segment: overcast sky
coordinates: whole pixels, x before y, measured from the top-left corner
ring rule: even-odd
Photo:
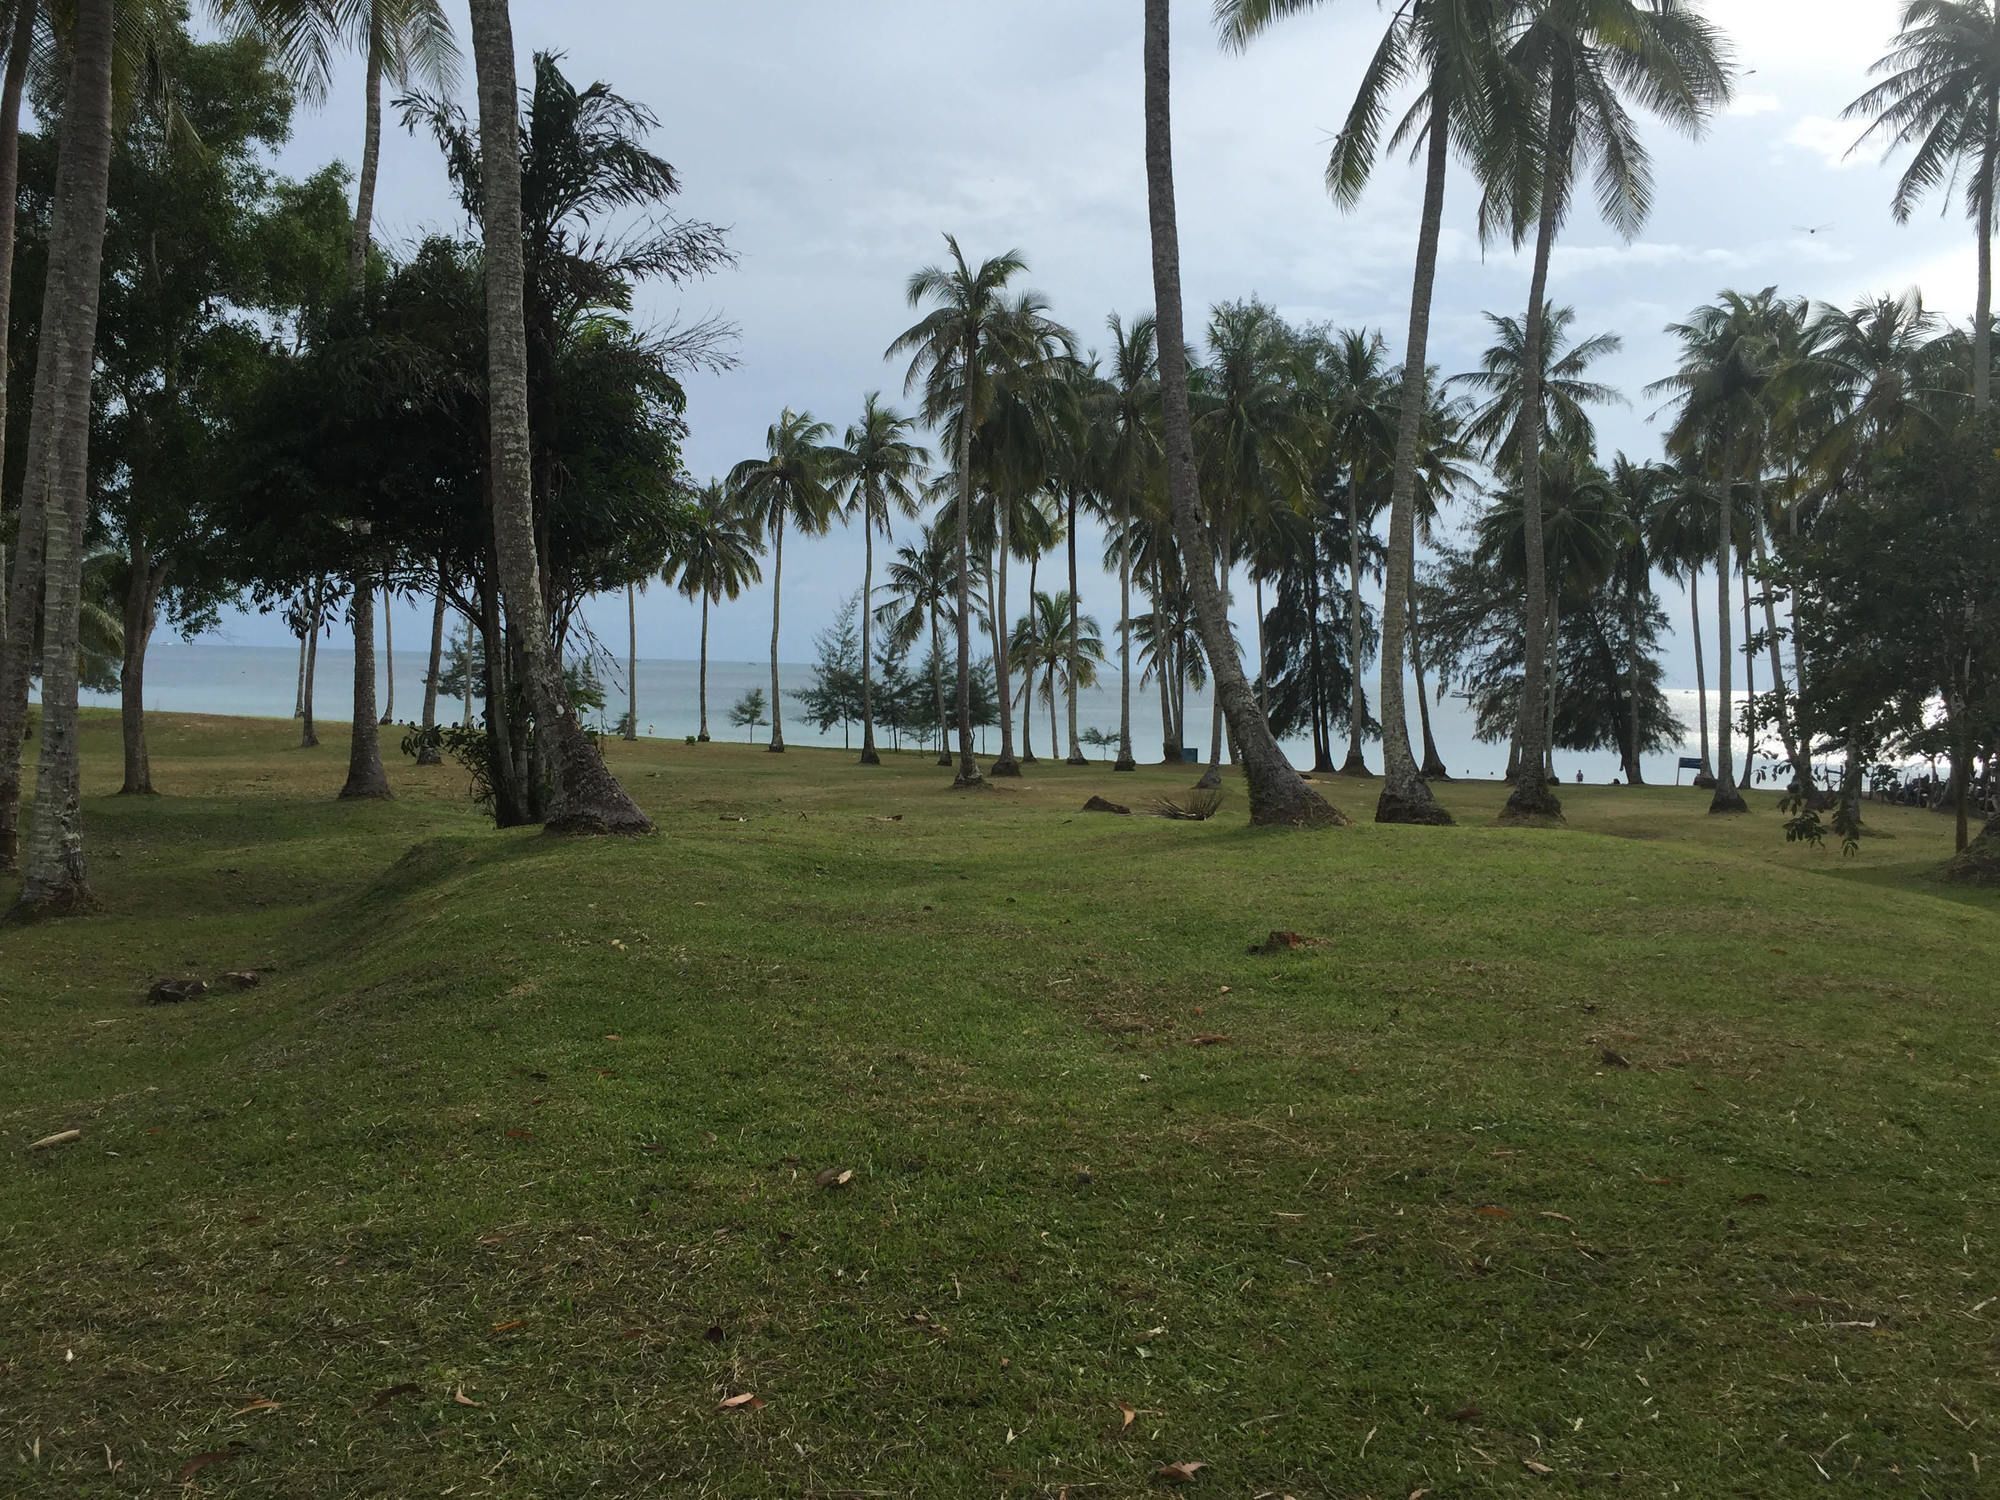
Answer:
[[[577,82],[600,80],[652,107],[662,121],[653,145],[682,172],[685,212],[728,226],[740,265],[683,295],[642,295],[644,317],[721,313],[741,326],[738,369],[690,381],[688,467],[704,478],[761,451],[765,428],[787,404],[845,427],[874,388],[901,400],[902,373],[881,352],[911,320],[902,291],[911,270],[940,256],[947,230],[975,257],[1018,247],[1057,314],[1089,345],[1101,344],[1106,314],[1146,312],[1151,300],[1142,152],[1138,0],[875,0],[698,5],[642,0],[513,0],[523,75],[533,49],[559,49]],[[1838,120],[1892,33],[1898,0],[1707,0],[1745,69],[1735,107],[1697,142],[1645,123],[1657,170],[1656,210],[1633,245],[1580,212],[1556,253],[1552,297],[1577,307],[1580,332],[1617,331],[1626,348],[1604,371],[1631,401],[1600,413],[1604,448],[1654,456],[1659,436],[1641,387],[1668,370],[1674,351],[1660,329],[1725,287],[1781,289],[1835,302],[1920,284],[1933,308],[1965,318],[1972,306],[1973,238],[1954,207],[1898,229],[1887,212],[1894,174],[1871,152],[1848,158],[1858,128]],[[1401,345],[1420,191],[1417,169],[1391,159],[1357,212],[1338,213],[1321,187],[1326,149],[1385,14],[1368,0],[1343,0],[1277,27],[1240,56],[1217,49],[1204,0],[1175,4],[1174,98],[1181,237],[1190,330],[1201,328],[1211,302],[1257,294],[1294,319],[1380,327]],[[1520,315],[1528,277],[1521,257],[1477,245],[1463,180],[1453,181],[1431,356],[1447,374],[1470,367],[1485,340],[1484,310]],[[393,248],[460,225],[432,144],[393,131],[385,150],[377,234]],[[804,660],[836,604],[860,585],[860,537],[840,534],[788,549],[782,656]],[[358,66],[324,110],[302,113],[284,164],[297,173],[358,151]],[[696,612],[657,583],[640,604],[641,655],[692,657]],[[712,649],[717,658],[756,659],[768,650],[770,594],[762,588],[716,614]],[[1115,582],[1092,574],[1084,598],[1109,632],[1116,619]],[[418,649],[429,613],[413,603],[397,609],[398,647]],[[237,619],[224,632],[242,643],[284,643],[274,621]],[[595,610],[597,628],[623,653],[623,601]],[[1691,683],[1690,657],[1677,641],[1669,681]]]

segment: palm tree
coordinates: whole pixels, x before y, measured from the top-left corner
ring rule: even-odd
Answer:
[[[1423,91],[1390,138],[1392,150],[1407,142],[1424,153],[1425,175],[1390,495],[1390,531],[1384,606],[1381,693],[1386,782],[1377,805],[1377,821],[1439,825],[1450,823],[1409,752],[1402,668],[1406,609],[1413,594],[1415,535],[1414,512],[1420,433],[1430,393],[1426,385],[1429,333],[1451,145],[1478,163],[1492,152],[1500,23],[1512,0],[1417,0],[1398,9],[1369,63],[1330,157],[1326,175],[1329,192],[1344,209],[1355,207],[1373,171],[1391,93],[1407,81],[1418,81]],[[1240,47],[1278,16],[1304,11],[1318,0],[1222,0],[1217,9],[1225,43]]]
[[[678,548],[661,576],[684,595],[702,601],[698,678],[699,743],[711,741],[706,696],[710,605],[737,598],[747,586],[760,581],[759,539],[736,499],[721,483],[711,481],[695,494],[691,514]]]
[[[1639,230],[1651,206],[1651,165],[1627,103],[1633,98],[1674,127],[1695,135],[1730,94],[1729,52],[1720,32],[1682,0],[1548,0],[1520,13],[1507,62],[1537,103],[1503,122],[1517,137],[1512,178],[1490,187],[1481,223],[1507,222],[1517,246],[1533,231],[1534,253],[1523,350],[1523,423],[1520,463],[1526,543],[1526,661],[1521,706],[1522,765],[1506,814],[1519,820],[1560,816],[1560,804],[1543,779],[1547,644],[1543,634],[1549,599],[1542,538],[1541,465],[1545,313],[1551,254],[1582,175],[1593,170],[1600,209],[1614,228],[1628,239]]]
[[[1003,571],[1006,553],[1029,562],[1029,594],[1031,611],[1037,591],[1039,559],[1062,538],[1062,521],[1052,509],[1045,491],[1021,491],[1019,504],[1003,508],[1003,516],[1007,518],[1009,543],[1002,557]],[[1035,762],[1031,735],[1032,691],[1022,692],[1022,764]],[[995,658],[1011,665],[1013,653],[1011,634]],[[1051,720],[1052,754],[1059,753],[1052,715]],[[1031,689],[1034,669],[1030,663],[1023,681]],[[1007,691],[1005,670],[1000,668],[1002,691]],[[1004,610],[1004,593],[999,606]]]
[[[1948,192],[1963,181],[1967,213],[1974,226],[1977,250],[1977,286],[1972,338],[1972,384],[1975,410],[1983,414],[1991,400],[1993,283],[1992,248],[1996,187],[2000,185],[2000,14],[1992,0],[1904,0],[1899,31],[1888,52],[1870,69],[1881,81],[1847,107],[1843,118],[1870,117],[1870,123],[1854,149],[1879,136],[1887,155],[1906,147],[1915,152],[1899,183],[1891,206],[1898,224],[1907,222],[1917,202],[1935,190]]]
[[[1054,722],[1058,677],[1073,700],[1076,690],[1096,685],[1096,667],[1105,661],[1102,638],[1095,618],[1077,613],[1074,599],[1065,591],[1032,593],[1030,608],[1015,624],[1011,646],[1025,666],[1022,694],[1024,700],[1032,695],[1037,669],[1044,675],[1044,700],[1049,707],[1052,742],[1055,737]]]
[[[780,754],[784,750],[779,663],[783,545],[788,523],[806,535],[821,535],[828,527],[835,504],[833,485],[841,451],[828,445],[832,430],[829,424],[786,407],[779,420],[767,429],[766,456],[742,461],[731,470],[727,485],[746,515],[755,520],[772,542],[771,723],[768,750]]]
[[[547,769],[551,792],[547,827],[553,832],[652,833],[653,826],[613,776],[577,720],[567,698],[544,607],[535,540],[527,378],[526,279],[521,210],[521,177],[515,53],[508,0],[471,0],[471,27],[478,83],[483,225],[488,321],[490,480],[495,550],[505,606],[519,644],[524,692],[534,721],[539,763]]]
[[[983,782],[972,754],[970,633],[972,624],[970,532],[974,493],[975,435],[993,405],[995,377],[1025,361],[1040,358],[1057,332],[1040,299],[1031,295],[1009,300],[1006,286],[1027,267],[1018,251],[1009,251],[971,268],[953,235],[945,235],[951,263],[924,267],[911,276],[906,295],[912,308],[931,304],[929,311],[890,345],[884,358],[908,357],[905,392],[924,387],[923,418],[935,426],[952,428],[946,446],[957,473],[956,527],[958,532],[957,699],[959,754],[955,786],[974,787]]]
[[[1696,668],[1701,768],[1697,784],[1711,785],[1715,779],[1711,752],[1705,657],[1702,640],[1698,582],[1702,568],[1713,558],[1717,499],[1713,486],[1691,465],[1672,460],[1663,467],[1645,524],[1646,547],[1662,571],[1686,587],[1690,608],[1691,638]]]
[[[862,765],[881,764],[874,740],[872,681],[872,622],[874,611],[874,541],[877,531],[887,538],[895,513],[911,519],[918,513],[920,483],[929,460],[928,450],[908,438],[916,423],[881,404],[879,393],[868,394],[860,420],[848,428],[843,447],[833,469],[836,480],[847,487],[846,515],[860,518],[864,532],[864,581],[861,616],[862,697],[864,740],[859,759]]]
[[[1200,690],[1209,685],[1206,656],[1191,591],[1176,579],[1156,584],[1151,609],[1133,618],[1133,632],[1140,646],[1141,682],[1156,681],[1161,692],[1164,742],[1171,747],[1185,740],[1185,701],[1188,687]],[[1178,763],[1180,757],[1170,750],[1167,763]]]
[[[82,825],[77,706],[83,547],[89,508],[88,453],[94,355],[113,140],[112,69],[115,35],[114,0],[76,0],[71,32],[72,59],[62,116],[48,269],[29,434],[22,516],[39,513],[43,619],[42,714],[36,803],[18,909],[36,915],[78,910],[90,902]],[[26,654],[28,639],[14,636],[15,651]],[[0,863],[13,851],[0,846]]]
[[[920,546],[902,545],[888,567],[888,585],[892,598],[877,608],[876,615],[898,648],[907,649],[928,632],[936,719],[939,729],[939,766],[954,764],[945,736],[948,722],[942,675],[941,621],[954,617],[962,596],[958,584],[953,538],[946,526],[939,524],[925,528]]]
[[[1102,501],[1117,559],[1120,588],[1119,654],[1121,689],[1119,742],[1114,771],[1136,771],[1131,734],[1131,606],[1133,524],[1144,495],[1153,488],[1160,462],[1157,326],[1150,315],[1135,319],[1129,329],[1115,312],[1106,320],[1112,343],[1111,370],[1095,399],[1091,425],[1104,436]]]
[[[430,733],[435,730],[439,679],[442,665],[447,609],[447,583],[444,566],[440,563],[433,596],[433,616],[421,722],[424,733],[416,762],[424,767],[441,764],[441,757]]]
[[[1230,635],[1226,609],[1201,509],[1193,445],[1172,162],[1168,0],[1145,0],[1143,57],[1146,160],[1153,275],[1160,356],[1167,475],[1173,515],[1215,688],[1234,734],[1248,785],[1252,824],[1326,826],[1346,821],[1288,765],[1257,705]]]
[[[1570,331],[1577,315],[1571,306],[1552,305],[1545,310],[1539,381],[1542,439],[1567,447],[1591,447],[1595,442],[1595,426],[1589,407],[1625,402],[1617,388],[1586,378],[1589,367],[1623,349],[1622,337],[1604,332],[1571,342]],[[1479,369],[1452,376],[1445,384],[1447,389],[1460,388],[1479,401],[1467,419],[1464,437],[1488,463],[1508,474],[1519,474],[1526,426],[1521,417],[1528,384],[1526,365],[1527,342],[1519,319],[1487,312],[1485,318],[1494,331],[1493,341],[1482,353]]]

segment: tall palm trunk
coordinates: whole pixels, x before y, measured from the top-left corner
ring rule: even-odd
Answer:
[[[1983,416],[1991,402],[1993,285],[1992,236],[1995,202],[1995,175],[2000,166],[1990,149],[1982,158],[1977,199],[1977,280],[1973,348],[1974,359],[1973,386],[1975,412]],[[2000,141],[2000,96],[1990,96],[1983,128],[1986,142]]]
[[[383,596],[382,617],[384,643],[383,659],[385,695],[380,722],[381,726],[394,723],[394,696],[393,591],[385,588]]]
[[[1745,660],[1746,695],[1751,708],[1751,726],[1744,752],[1743,764],[1738,783],[1740,789],[1748,791],[1751,787],[1759,737],[1757,732],[1762,722],[1756,706],[1755,655],[1751,617],[1750,581],[1746,556],[1739,560],[1740,597],[1743,632],[1743,652]]]
[[[956,544],[958,581],[956,714],[959,744],[954,787],[967,788],[981,786],[983,779],[974,760],[970,703],[971,677],[970,639],[971,633],[970,516],[972,501],[971,459],[976,389],[978,350],[970,341],[962,354],[964,395],[959,416],[959,490],[956,521]]]
[[[1253,602],[1256,645],[1256,687],[1259,712],[1269,718],[1267,649],[1263,584],[1264,580],[1262,571],[1254,566],[1250,572],[1253,588]]]
[[[114,0],[77,0],[71,31],[72,60],[63,112],[36,377],[21,511],[40,514],[43,625],[42,716],[35,805],[19,909],[30,914],[51,914],[88,906],[90,898],[81,814],[77,708],[82,549],[89,508],[88,470],[92,382],[112,146],[112,65],[115,27]],[[9,636],[24,657],[33,632]]]
[[[780,688],[779,645],[783,547],[785,524],[785,513],[780,509],[774,524],[774,561],[772,581],[772,621],[770,647],[771,705],[770,735],[766,751],[781,754],[784,750]]]
[[[1176,529],[1184,552],[1200,630],[1210,658],[1210,679],[1234,732],[1249,793],[1251,823],[1263,825],[1328,826],[1346,821],[1288,765],[1257,706],[1229,636],[1227,615],[1202,517],[1194,463],[1172,160],[1169,43],[1169,0],[1145,0],[1144,75],[1146,166],[1168,478]]]
[[[1022,764],[1030,764],[1036,760],[1032,745],[1031,723],[1036,663],[1032,651],[1024,670],[1024,682],[1022,694]],[[1026,617],[1031,626],[1036,619],[1036,602],[1039,553],[1030,558],[1029,603]],[[1051,717],[1052,757],[1054,733],[1052,712]]]
[[[1364,693],[1361,576],[1362,563],[1361,532],[1358,498],[1359,477],[1351,475],[1348,487],[1349,582],[1348,601],[1350,688],[1348,711],[1348,749],[1340,774],[1367,779],[1373,775],[1366,763],[1361,741],[1366,717]]]
[[[378,720],[376,714],[374,655],[374,590],[365,572],[357,574],[350,604],[356,662],[354,682],[354,703],[348,775],[339,796],[343,799],[386,799],[392,795],[380,756]]]
[[[1406,591],[1408,610],[1408,640],[1411,663],[1414,675],[1423,743],[1423,761],[1419,774],[1423,782],[1450,780],[1450,774],[1434,739],[1421,643],[1415,589]],[[1427,818],[1383,818],[1378,805],[1378,821],[1440,821]]]
[[[1128,521],[1122,515],[1119,519],[1120,536],[1120,711],[1119,748],[1113,771],[1136,771],[1136,764],[1132,750],[1131,585],[1132,564]]]
[[[300,717],[301,729],[299,749],[312,749],[320,745],[316,731],[315,698],[319,610],[324,607],[321,602],[322,587],[316,579],[309,587],[313,622],[308,635]]]
[[[1709,810],[1711,814],[1742,813],[1748,809],[1735,780],[1732,745],[1734,711],[1732,702],[1730,565],[1733,551],[1732,516],[1726,488],[1724,499],[1717,506],[1719,539],[1717,558],[1718,676],[1717,757],[1714,792]]]
[[[421,766],[440,765],[441,758],[433,741],[433,733],[437,725],[437,706],[446,624],[445,582],[441,564],[434,602],[432,626],[421,723],[423,733],[416,763]]]
[[[1068,688],[1067,716],[1068,748],[1066,763],[1072,766],[1081,766],[1089,764],[1081,749],[1078,722],[1080,612],[1076,534],[1078,514],[1076,497],[1073,490],[1070,495],[1068,535],[1069,611],[1069,642],[1067,654]]]
[[[628,704],[624,737],[628,742],[637,741],[637,707],[636,692],[637,670],[636,635],[636,583],[627,582],[628,619],[628,670],[627,674]]]
[[[123,645],[120,677],[123,778],[119,795],[154,795],[146,736],[144,697],[144,675],[148,645],[156,627],[158,598],[166,577],[165,565],[156,564],[144,542],[134,539],[128,549],[128,580],[123,612]]]
[[[934,694],[937,725],[938,766],[949,766],[953,763],[949,745],[949,729],[943,685],[941,644],[937,605],[933,602],[927,607],[931,652],[932,682]]]
[[[1689,568],[1688,591],[1691,619],[1692,640],[1697,680],[1700,739],[1701,777],[1712,780],[1714,776],[1711,753],[1707,687],[1698,586],[1699,569]]]
[[[478,77],[488,321],[492,493],[495,549],[509,617],[521,640],[526,696],[534,716],[541,761],[552,771],[551,830],[564,832],[647,833],[654,827],[610,773],[568,704],[548,627],[538,574],[531,480],[531,449],[528,415],[525,282],[515,59],[508,0],[471,0],[472,36]]]
[[[1443,772],[1432,737],[1421,666],[1412,635],[1409,650],[1417,671],[1418,699],[1425,744],[1424,766],[1419,770],[1410,749],[1404,688],[1405,625],[1414,623],[1414,563],[1416,470],[1424,409],[1428,401],[1428,339],[1449,162],[1450,94],[1441,81],[1434,79],[1426,158],[1426,182],[1414,272],[1397,441],[1392,478],[1380,662],[1379,706],[1383,729],[1384,785],[1376,809],[1377,822],[1446,825],[1453,821],[1432,795],[1425,778]]]
[[[1226,624],[1231,594],[1231,511],[1225,504],[1218,519],[1217,573],[1220,600]],[[1211,697],[1211,745],[1207,768],[1197,785],[1206,789],[1221,786],[1220,768],[1223,736],[1223,707],[1221,695],[1217,690]],[[1211,685],[1215,681],[1211,673]]]
[[[701,601],[701,622],[698,669],[698,743],[708,743],[711,739],[708,715],[707,684],[710,596],[704,588]]]
[[[464,676],[461,686],[461,728],[470,729],[472,721],[473,681],[473,634],[471,622],[468,618],[462,635]]]
[[[12,870],[17,865],[20,782],[35,617],[40,607],[43,511],[39,501],[31,510],[24,488],[10,575],[0,580],[0,744],[0,870]],[[13,269],[18,203],[20,115],[26,76],[31,62],[37,9],[36,0],[19,0],[7,55],[4,85],[0,85],[0,461],[4,461],[9,361],[6,342],[10,326]],[[0,575],[6,572],[4,552],[0,552]]]
[[[863,509],[865,558],[861,618],[862,696],[864,740],[858,763],[865,765],[880,765],[880,757],[875,744],[872,697],[873,544],[874,534],[874,516],[864,496]]]
[[[1000,753],[988,771],[993,777],[1018,777],[1021,771],[1015,754],[1008,638],[1007,586],[1010,545],[1010,505],[997,493],[994,497],[998,538],[992,624],[997,707],[1000,720]]]
[[[1775,591],[1767,581],[1762,593],[1776,722],[1789,764],[1799,787],[1809,788],[1811,784],[1810,765],[1803,752],[1787,699],[1787,690],[1784,678],[1774,595]],[[1759,564],[1768,572],[1770,557],[1769,542],[1765,531],[1761,526],[1755,535]]]
[[[1561,804],[1546,780],[1547,643],[1545,632],[1549,590],[1542,506],[1542,452],[1544,323],[1550,263],[1571,143],[1569,133],[1573,103],[1566,85],[1559,83],[1549,106],[1552,137],[1546,149],[1540,195],[1540,210],[1525,332],[1521,408],[1521,468],[1526,578],[1524,619],[1525,653],[1519,724],[1519,752],[1513,787],[1502,817],[1517,820],[1561,818]]]

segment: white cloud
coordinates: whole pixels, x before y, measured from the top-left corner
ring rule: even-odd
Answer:
[[[1778,112],[1783,106],[1777,95],[1766,92],[1746,92],[1737,95],[1728,107],[1727,113],[1739,117],[1753,117]]]
[[[1808,115],[1796,121],[1785,137],[1786,145],[1817,155],[1828,169],[1837,171],[1850,169],[1869,162],[1865,154],[1850,154],[1861,130],[1854,124],[1819,115]]]

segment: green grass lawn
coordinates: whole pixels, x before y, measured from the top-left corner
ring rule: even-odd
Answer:
[[[656,840],[587,843],[492,831],[464,801],[460,773],[392,764],[393,805],[336,805],[346,745],[297,752],[288,723],[163,718],[154,729],[159,800],[116,800],[116,721],[93,717],[87,778],[98,915],[0,934],[0,1494],[277,1496],[1133,1496],[1159,1493],[1163,1465],[1200,1462],[1184,1494],[1245,1497],[2000,1495],[2000,900],[1931,883],[1951,836],[1941,817],[1885,808],[1856,858],[1784,845],[1773,800],[1721,822],[1691,789],[1566,789],[1568,830],[1500,830],[1494,785],[1444,788],[1460,828],[1251,833],[1239,789],[1215,824],[1079,814],[1092,791],[1142,806],[1185,778],[1041,764],[1004,790],[954,795],[926,755],[863,771],[838,752],[613,744],[611,760],[662,828]],[[253,968],[263,985],[172,1008],[142,1003],[154,978]],[[1279,957],[1245,951],[1276,928],[1316,940]],[[1365,815],[1373,789],[1336,782],[1334,801]],[[28,1142],[73,1127],[82,1142],[29,1154]]]

